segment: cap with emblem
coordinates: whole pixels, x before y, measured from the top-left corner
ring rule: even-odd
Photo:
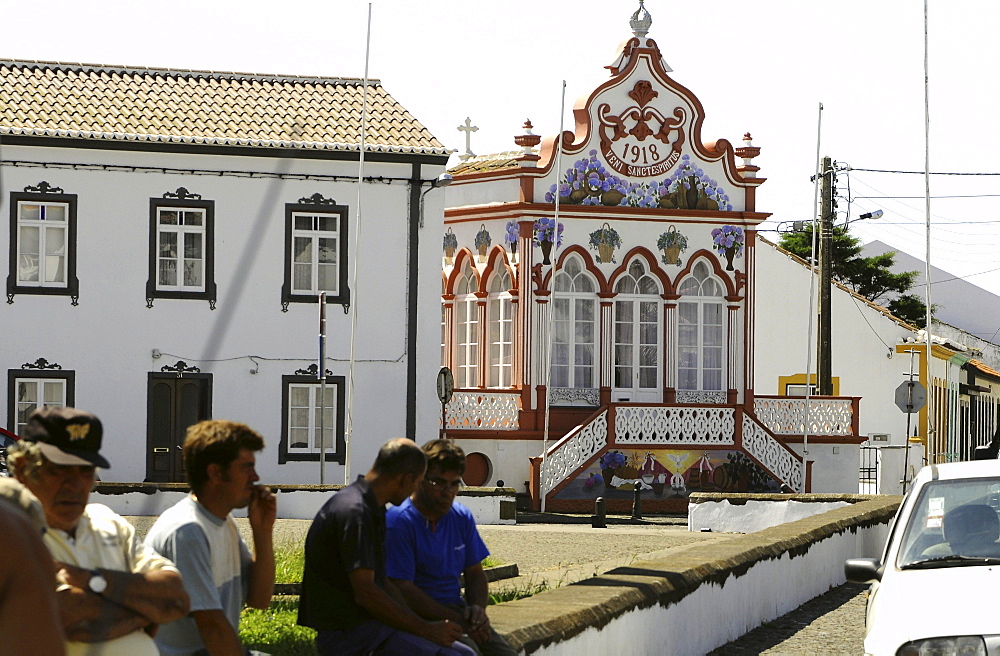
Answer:
[[[78,465],[110,468],[108,461],[98,453],[102,438],[102,424],[96,416],[88,412],[68,407],[45,407],[37,410],[30,416],[20,436],[24,441],[37,443],[48,460],[57,465]]]

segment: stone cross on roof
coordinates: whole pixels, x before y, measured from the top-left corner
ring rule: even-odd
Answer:
[[[463,125],[460,126],[456,129],[465,133],[465,138],[466,144],[465,149],[465,153],[459,156],[460,160],[465,161],[475,156],[471,149],[471,133],[476,132],[480,129],[476,126],[472,126],[471,122],[471,118],[467,117]]]

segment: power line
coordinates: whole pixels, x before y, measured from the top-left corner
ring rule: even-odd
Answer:
[[[974,195],[949,195],[931,196],[932,199],[968,198],[985,198],[1000,197],[1000,194],[978,194]],[[855,196],[854,199],[924,199],[924,196]]]
[[[915,174],[924,175],[924,171],[913,171],[893,170],[873,169],[850,167],[847,171],[856,171],[882,173],[903,174]],[[965,176],[1000,176],[1000,173],[990,172],[930,172],[930,175]],[[918,197],[923,199],[923,196]]]

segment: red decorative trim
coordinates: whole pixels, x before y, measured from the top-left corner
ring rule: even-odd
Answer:
[[[607,293],[611,294],[607,281],[602,272],[594,262],[592,257],[587,249],[578,244],[574,244],[560,251],[557,261],[557,269],[561,271],[564,267],[566,259],[571,255],[576,254],[583,260],[584,268],[593,275],[596,280],[598,289],[598,296],[602,293]],[[545,290],[551,285],[551,280],[552,270],[550,269],[546,274],[543,281]]]
[[[454,294],[454,288],[458,280],[462,275],[464,262],[465,258],[469,260],[471,270],[476,278],[476,288],[481,290],[482,282],[480,274],[475,264],[475,257],[471,250],[466,247],[462,247],[457,252],[455,256],[452,272],[448,275],[445,289],[447,294]]]
[[[689,258],[686,265],[675,277],[675,284],[678,289],[686,277],[690,275],[695,265],[699,259],[705,259],[711,267],[716,277],[720,279],[726,287],[727,291],[726,297],[738,297],[738,293],[733,280],[725,271],[722,267],[719,259],[714,252],[706,249],[700,249],[693,254]]]
[[[669,277],[660,267],[656,256],[646,248],[642,246],[636,246],[622,257],[622,263],[618,268],[614,270],[609,278],[608,287],[608,291],[612,291],[618,278],[626,273],[629,265],[634,258],[640,257],[646,260],[648,272],[652,274],[660,281],[663,293],[672,293],[674,289]]]
[[[518,283],[516,274],[513,267],[510,263],[506,249],[501,246],[496,245],[492,246],[487,256],[487,262],[481,274],[481,291],[488,293],[488,285],[491,278],[495,271],[501,267],[506,268],[512,282],[513,288],[505,291],[512,292],[517,289]]]

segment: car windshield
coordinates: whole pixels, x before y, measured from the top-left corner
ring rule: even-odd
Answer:
[[[908,518],[902,537],[902,547],[898,550],[897,566],[902,569],[964,566],[1000,563],[1000,477],[985,477],[981,478],[933,481],[923,486]]]

